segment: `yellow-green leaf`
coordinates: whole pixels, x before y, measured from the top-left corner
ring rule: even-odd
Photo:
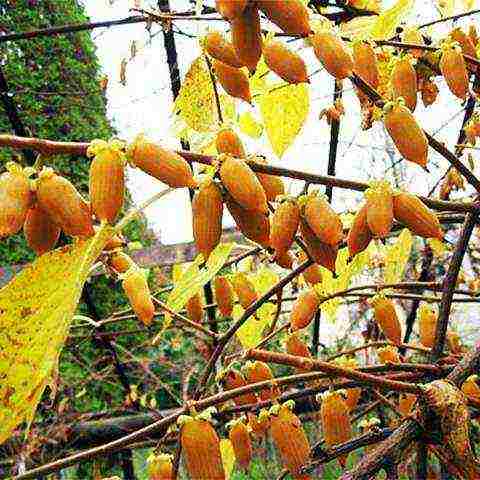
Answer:
[[[257,311],[255,316],[251,316],[239,329],[236,334],[243,348],[247,349],[255,347],[262,339],[262,334],[266,327],[270,325],[274,317],[276,310],[276,306],[271,303],[264,303]],[[234,308],[233,317],[236,321],[242,316],[244,311],[242,307],[237,304]]]
[[[387,39],[393,36],[401,21],[409,14],[410,14],[414,6],[415,2],[414,0],[398,0],[393,6],[386,10],[376,17],[376,20],[371,29],[370,34],[373,39]]]
[[[33,418],[38,403],[45,388],[50,382],[57,365],[59,355],[64,343],[85,282],[93,265],[113,231],[111,227],[104,227],[92,238],[54,251],[41,256],[21,272],[8,284],[0,290],[0,444],[8,438],[16,427],[26,420],[29,424]]]
[[[225,480],[229,480],[231,476],[235,462],[235,456],[232,444],[229,439],[220,439],[220,449],[223,466],[225,474]]]
[[[385,283],[395,283],[401,281],[408,260],[410,255],[413,240],[412,235],[408,229],[403,229],[396,241],[393,245],[386,247],[385,266],[385,272],[384,279]]]
[[[272,88],[269,92],[259,96],[258,101],[266,131],[271,145],[274,152],[278,157],[282,157],[286,150],[291,146],[304,124],[309,111],[309,90],[308,85],[304,84],[294,85],[284,85],[282,84]]]
[[[252,138],[257,139],[261,137],[263,132],[263,125],[255,119],[251,112],[248,111],[240,115],[238,122],[239,127],[241,131]]]

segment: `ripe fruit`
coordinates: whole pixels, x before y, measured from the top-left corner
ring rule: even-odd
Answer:
[[[385,346],[387,347],[378,348],[377,351],[377,355],[381,363],[400,363],[400,359],[396,348],[391,346]]]
[[[381,294],[377,294],[371,301],[374,308],[374,316],[378,325],[388,340],[397,345],[401,344],[401,326],[392,300],[387,298]]]
[[[215,59],[213,61],[213,66],[217,79],[227,94],[233,97],[242,99],[251,104],[251,96],[249,82],[248,78],[244,71],[240,69],[232,67]]]
[[[230,282],[227,277],[223,276],[217,276],[214,280],[213,289],[219,312],[223,317],[227,317],[231,316],[233,309],[233,294],[234,296],[233,288]]]
[[[359,387],[354,388],[350,388],[343,390],[344,398],[346,405],[351,413],[356,407],[360,398],[363,390]],[[345,368],[354,369],[358,368],[358,364],[356,358],[347,358],[341,357],[337,359],[336,358],[335,363]],[[344,378],[343,380],[348,380]]]
[[[461,343],[460,338],[457,332],[451,331],[447,331],[447,343],[452,354],[458,354],[462,353],[462,347]]]
[[[307,358],[311,358],[311,354],[309,348],[301,338],[299,338],[298,334],[294,332],[289,335],[285,343],[286,350],[288,354]],[[301,369],[297,369],[300,373],[307,370]]]
[[[321,405],[320,412],[323,433],[326,446],[329,448],[347,441],[352,437],[352,430],[348,407],[345,401],[339,392],[335,391],[329,391],[324,394]],[[344,468],[348,454],[337,459]]]
[[[203,302],[200,293],[197,293],[190,298],[186,304],[186,308],[187,318],[193,322],[199,324],[201,324],[203,320]]]
[[[306,37],[310,34],[311,30],[309,22],[309,14],[307,9],[303,3],[299,0],[259,0],[256,2],[258,7],[272,23],[276,24],[278,27],[286,33],[295,34]]]
[[[419,330],[420,342],[422,345],[428,348],[432,348],[434,344],[437,322],[437,315],[434,309],[429,306],[424,304],[419,307],[417,314]]]
[[[71,182],[57,174],[50,168],[44,168],[40,173],[38,178],[36,194],[39,207],[47,213],[50,217],[67,235],[88,237],[94,235],[94,231],[90,212],[85,206],[85,202]]]
[[[371,186],[365,193],[366,200],[367,222],[369,229],[376,238],[385,238],[390,232],[393,222],[393,203],[392,190],[387,181],[378,181],[372,182]]]
[[[109,143],[100,140],[96,140],[91,143],[87,150],[87,157],[93,157],[90,167],[89,178],[89,191],[91,207],[97,219],[101,222],[113,223],[122,209],[124,200],[125,188],[125,179],[124,174],[125,160],[125,156],[122,150],[123,146],[121,142],[113,140]]]
[[[226,196],[226,204],[228,209],[235,221],[238,227],[245,237],[259,244],[265,248],[270,247],[270,225],[268,216],[257,211],[247,210],[241,206],[229,195]]]
[[[417,101],[417,77],[415,69],[413,66],[409,57],[406,56],[396,62],[392,71],[390,80],[392,91],[392,97],[394,101],[401,97],[404,99],[406,105],[412,113],[415,110]]]
[[[234,157],[241,158],[245,158],[245,151],[242,142],[239,137],[232,129],[228,128],[224,128],[218,132],[216,139],[216,148],[218,153],[221,154],[221,153],[228,154]]]
[[[416,396],[413,394],[409,394],[401,393],[399,397],[399,411],[404,417],[408,416],[412,412],[412,408],[416,400]]]
[[[127,148],[127,155],[131,164],[164,183],[173,188],[180,188],[184,187],[195,188],[197,185],[194,179],[192,170],[188,163],[179,155],[156,144],[147,140],[143,135],[138,135],[132,144]]]
[[[128,255],[123,252],[114,252],[111,256],[108,263],[116,272],[120,273],[124,273],[128,271],[131,267],[135,265],[133,261]]]
[[[314,285],[322,281],[322,274],[319,265],[315,263],[302,272],[303,277],[306,282],[311,285]],[[303,251],[300,251],[298,257],[300,262],[302,263],[306,261],[308,257]]]
[[[272,202],[276,200],[276,197],[285,193],[285,189],[282,178],[279,176],[256,172],[256,175],[262,186],[265,192],[268,201]],[[260,164],[267,164],[266,160],[262,156],[258,156],[254,158],[255,163]]]
[[[240,305],[245,309],[247,308],[257,300],[258,295],[253,284],[247,276],[242,272],[237,272],[232,278],[232,284],[235,292],[238,298]]]
[[[315,54],[329,74],[339,80],[349,77],[352,73],[354,67],[354,63],[352,57],[342,39],[332,31],[321,31],[311,36],[310,39],[313,46]]]
[[[13,162],[8,162],[6,166],[7,171],[0,175],[0,238],[2,238],[19,232],[23,225],[29,208],[32,202],[32,194],[30,188],[30,183],[22,168],[17,164]]]
[[[376,54],[372,45],[368,42],[357,41],[353,43],[352,55],[354,64],[354,72],[374,89],[376,89],[380,82],[380,76]],[[370,100],[368,96],[359,89],[357,89],[357,94],[362,104]]]
[[[259,361],[252,362],[247,362],[242,369],[244,371],[246,379],[249,384],[270,380],[274,379],[272,372],[270,368],[266,363]],[[270,400],[275,398],[279,396],[280,392],[279,388],[272,383],[271,386],[261,390],[258,393],[260,400]]]
[[[426,107],[433,104],[437,98],[439,92],[438,88],[435,83],[431,80],[423,80],[420,85],[420,89],[423,103]]]
[[[193,418],[189,417],[183,418],[179,418],[184,421],[180,433],[180,440],[186,467],[190,478],[197,480],[225,480],[225,475],[221,455],[219,438],[213,427],[209,422],[198,417]]]
[[[123,279],[122,286],[133,310],[142,323],[147,326],[151,324],[154,316],[155,310],[151,297],[150,292],[146,278],[141,269],[134,267],[127,271]]]
[[[437,216],[417,197],[406,192],[400,192],[393,195],[393,209],[394,217],[414,233],[425,238],[432,238],[443,239],[443,233]]]
[[[401,37],[402,42],[405,43],[419,45],[424,45],[424,40],[422,35],[417,28],[407,28],[403,30]],[[425,52],[421,49],[413,49],[409,50],[413,57],[418,58],[422,57]]]
[[[270,432],[274,443],[280,455],[283,465],[295,479],[305,479],[306,477],[300,474],[302,467],[306,465],[310,459],[310,447],[308,439],[304,431],[300,419],[292,410],[295,402],[287,402],[282,405],[276,405],[271,408],[271,417]]]
[[[236,461],[240,469],[248,469],[250,463],[253,455],[253,451],[249,431],[247,426],[244,422],[244,416],[236,421],[234,421],[229,431],[229,436],[234,452]]]
[[[225,155],[221,157],[220,176],[223,184],[236,202],[245,209],[259,212],[264,214],[268,214],[268,208],[266,196],[262,186],[257,177],[245,161]]]
[[[25,237],[28,245],[39,256],[53,249],[55,246],[59,238],[61,230],[52,220],[49,215],[44,212],[37,204],[28,210],[23,228]]]
[[[325,244],[334,246],[341,242],[343,235],[343,227],[339,216],[332,208],[323,195],[310,194],[307,198],[303,211],[304,217],[310,227],[320,241]]]
[[[164,454],[152,454],[147,460],[147,464],[148,480],[173,480],[173,474],[172,455]]]
[[[289,269],[289,270],[293,268],[293,264],[295,260],[295,258],[293,254],[288,251],[286,252],[285,252],[281,255],[275,255],[274,260],[276,264],[285,269]]]
[[[385,107],[384,125],[400,153],[405,159],[426,168],[428,152],[428,141],[426,136],[409,110],[400,103]]]
[[[290,315],[290,322],[292,331],[296,331],[304,328],[310,324],[320,304],[320,298],[313,288],[300,293],[292,308],[292,311]]]
[[[272,219],[270,235],[270,245],[275,251],[277,256],[281,256],[287,252],[293,243],[299,225],[300,217],[300,210],[298,205],[294,199],[289,199],[287,198],[278,205],[273,215]]]
[[[232,43],[236,53],[241,62],[249,69],[250,73],[254,73],[259,60],[262,54],[262,44],[263,42],[261,32],[260,19],[258,9],[254,3],[249,3],[241,14],[231,21],[231,27]]]
[[[237,55],[232,43],[226,40],[223,34],[217,31],[211,31],[206,35],[204,44],[207,52],[211,57],[235,68],[241,68],[243,64]]]
[[[231,369],[221,372],[218,379],[226,391],[234,389],[243,387],[247,385],[247,383],[243,375],[239,371]],[[233,400],[237,406],[257,403],[257,399],[255,393],[252,392],[237,396]]]
[[[475,58],[477,58],[476,48],[471,36],[462,31],[461,28],[455,28],[450,32],[450,36],[453,41],[458,42],[461,48],[463,54]],[[474,28],[474,24],[470,26]]]
[[[219,243],[221,238],[222,230],[223,202],[222,195],[219,186],[210,178],[201,184],[192,201],[192,210],[193,234],[197,250],[202,254],[205,261],[209,258],[210,254]]]
[[[270,69],[286,82],[292,84],[309,83],[309,81],[306,66],[304,60],[296,53],[287,48],[283,43],[275,40],[271,40],[263,47],[263,53],[265,62]]]
[[[373,237],[367,222],[367,203],[364,203],[362,207],[357,211],[347,236],[347,244],[350,257],[353,257],[357,254],[365,250],[368,246]]]
[[[442,48],[442,55],[439,64],[440,70],[450,90],[454,95],[463,100],[465,99],[468,93],[469,85],[469,77],[465,61],[460,46],[455,46],[447,45]]]
[[[124,247],[126,244],[125,238],[120,234],[114,234],[107,242],[104,247],[103,251],[111,251],[120,248]],[[97,232],[99,228],[98,226],[94,226],[95,233],[98,233]]]
[[[270,418],[266,409],[262,408],[257,416],[251,412],[247,413],[248,421],[248,425],[253,433],[257,438],[261,438],[265,437],[270,426]]]
[[[242,13],[249,1],[250,0],[215,0],[216,8],[220,15],[229,21],[234,19]]]
[[[467,396],[467,398],[475,401],[480,403],[480,388],[477,382],[478,380],[478,375],[470,375],[465,381],[462,385],[461,389],[463,393]]]

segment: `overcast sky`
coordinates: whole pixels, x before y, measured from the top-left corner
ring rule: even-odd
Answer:
[[[179,143],[172,133],[172,101],[169,76],[162,36],[157,25],[152,26],[154,37],[151,41],[143,23],[106,29],[94,30],[93,34],[103,71],[109,76],[108,95],[108,114],[122,139],[132,140],[139,131],[169,147],[178,148]],[[350,83],[344,81],[344,102],[347,113],[342,121],[337,164],[337,176],[363,181],[392,175],[391,169],[385,173],[385,160],[398,155],[385,134],[382,124],[378,123],[370,130],[363,132],[360,128],[360,115],[359,106]],[[271,152],[267,141],[253,142],[243,136],[249,153],[261,152],[267,155],[271,163],[325,175],[328,161],[329,128],[325,121],[318,120],[320,111],[330,105],[333,92],[333,79],[324,71],[312,77],[310,114],[305,126],[298,138],[281,160]],[[192,240],[190,209],[187,190],[178,190],[146,211],[150,226],[160,237],[162,242],[168,244]],[[436,80],[442,92],[433,107],[425,110],[420,100],[415,114],[428,131],[436,134],[437,138],[453,148],[462,118],[462,105],[445,87],[442,81]],[[93,21],[121,18],[129,15],[129,8],[133,6],[135,0],[83,0],[87,11]],[[429,175],[416,166],[402,161],[403,182],[412,191],[425,195],[438,178],[438,173]],[[164,187],[161,183],[136,170],[129,169],[129,187],[135,202],[142,202]],[[181,75],[185,74],[190,64],[200,53],[197,38],[176,34],[176,38]],[[419,23],[439,17],[430,0],[419,0],[409,19],[410,23]],[[342,190],[335,190],[334,203],[341,209],[354,208],[359,196]],[[121,60],[130,56],[130,47],[133,40],[137,42],[140,52],[128,63],[126,87],[118,83]],[[207,22],[179,22],[178,26],[185,33],[195,36],[206,32]],[[305,59],[310,73],[320,67],[310,49],[306,49],[300,40],[293,45],[303,49],[301,53]],[[172,0],[171,5],[176,12],[191,8],[187,0]],[[446,163],[430,150],[430,159],[442,165]],[[288,185],[291,192],[298,192],[302,185],[297,182]],[[443,25],[430,32],[436,36],[442,34],[447,27]],[[250,107],[238,101],[237,110],[241,112]],[[216,22],[214,28],[227,28],[227,24]],[[231,223],[231,219],[225,218],[226,225]],[[255,106],[252,113],[260,114]],[[152,2],[142,1],[145,7]]]

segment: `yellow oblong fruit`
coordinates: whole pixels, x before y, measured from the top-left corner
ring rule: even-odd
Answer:
[[[298,205],[294,199],[286,199],[278,205],[273,215],[270,234],[270,245],[275,250],[276,254],[280,256],[288,251],[292,244],[299,226],[300,216],[300,210]]]
[[[245,161],[226,155],[221,158],[220,177],[223,184],[235,201],[242,207],[247,210],[257,211],[264,214],[268,214],[268,206],[265,192],[260,182],[254,173]]]
[[[329,74],[339,80],[346,78],[352,74],[354,67],[354,62],[346,46],[340,37],[331,31],[321,31],[311,36],[310,39],[313,46],[315,54]]]
[[[249,384],[261,382],[274,379],[273,374],[270,368],[266,363],[259,361],[252,362],[247,362],[242,369],[244,371],[246,380]],[[261,400],[272,400],[280,395],[280,389],[272,382],[271,386],[263,389],[257,393],[260,399]]]
[[[228,194],[226,198],[226,203],[228,210],[234,219],[239,229],[245,237],[259,244],[265,248],[270,247],[270,224],[268,216],[259,212],[245,209],[239,204]]]
[[[24,233],[28,246],[39,256],[53,249],[58,241],[61,231],[60,227],[54,223],[48,214],[37,205],[36,205],[29,209],[25,219],[24,228]]]
[[[143,272],[139,269],[134,267],[127,271],[122,282],[122,286],[133,310],[142,323],[147,326],[151,324],[154,316],[155,310],[151,297],[147,281]]]
[[[386,111],[384,118],[384,125],[400,153],[405,159],[426,168],[428,153],[428,141],[426,136],[409,110],[404,106],[399,103],[393,106],[390,110]]]
[[[173,188],[180,188],[184,187],[195,188],[197,184],[193,177],[193,173],[191,168],[184,158],[172,151],[165,149],[159,145],[149,141],[142,135],[138,135],[132,144],[127,148],[127,155],[131,164],[164,183]]]
[[[272,23],[276,24],[278,27],[286,33],[293,34],[297,34],[305,37],[309,35],[311,31],[309,20],[309,15],[308,10],[300,0],[257,0],[258,7]]]
[[[292,84],[309,83],[306,65],[302,57],[288,48],[282,43],[276,40],[272,40],[264,45],[263,52],[265,62],[270,69],[286,82]]]
[[[234,157],[241,158],[246,157],[244,147],[241,140],[237,134],[233,130],[229,128],[225,128],[220,130],[216,138],[216,149],[219,154],[228,154]]]
[[[237,54],[232,43],[226,40],[223,34],[218,31],[210,31],[205,37],[205,49],[211,57],[235,68],[240,68],[244,65],[237,55]]]
[[[94,235],[93,223],[89,209],[85,208],[86,204],[72,183],[65,178],[58,175],[49,168],[44,168],[40,173],[37,183],[36,194],[39,207],[46,212],[55,223],[60,226],[67,235],[88,237]]]
[[[401,344],[401,326],[392,300],[387,298],[383,295],[379,294],[374,297],[371,302],[374,308],[374,316],[378,325],[388,340],[397,345]]]
[[[230,282],[227,277],[223,276],[216,276],[213,285],[214,295],[217,303],[218,309],[222,316],[226,317],[231,316],[233,309],[233,297],[234,293],[233,288]]]
[[[368,225],[367,218],[367,203],[363,203],[365,204],[357,211],[347,236],[347,244],[350,257],[353,257],[366,249],[373,238],[373,236]]]
[[[32,193],[30,189],[30,183],[28,178],[24,173],[22,168],[14,162],[8,162],[6,166],[8,170],[0,175],[0,238],[15,234],[20,231],[27,215],[28,210],[32,202]]]
[[[229,438],[232,444],[233,449],[236,461],[240,469],[246,470],[249,466],[253,455],[252,445],[248,428],[242,419],[234,422],[229,431]]]
[[[323,433],[326,446],[330,448],[350,440],[352,436],[352,429],[348,406],[340,393],[335,391],[324,393],[321,405],[320,412]],[[347,456],[338,457],[340,464],[344,467],[346,462]]]
[[[421,305],[418,310],[417,314],[420,342],[422,345],[428,348],[432,348],[434,344],[437,322],[437,315],[434,309],[427,305]]]
[[[148,480],[173,480],[173,472],[172,455],[164,454],[156,454],[150,456],[147,460],[147,466]]]
[[[396,62],[392,71],[390,80],[392,91],[392,96],[395,101],[400,97],[404,99],[406,105],[412,113],[415,110],[417,102],[417,77],[416,72],[409,57],[406,56]]]
[[[242,69],[232,67],[218,60],[214,59],[212,63],[217,79],[226,93],[233,97],[242,99],[248,103],[251,103],[251,95],[248,77]]]
[[[365,192],[366,202],[366,218],[369,230],[371,231],[374,237],[381,238],[385,238],[390,232],[393,222],[393,199],[392,190],[387,181],[377,181],[372,183],[372,186]]]
[[[311,323],[320,303],[320,298],[314,289],[309,289],[299,294],[299,295],[292,308],[290,316],[290,322],[292,331],[296,331],[305,328]]]
[[[398,354],[398,352],[396,348],[391,346],[385,346],[387,347],[378,348],[377,351],[377,355],[381,363],[400,363],[400,358]]]
[[[243,387],[247,385],[247,382],[242,374],[236,370],[230,369],[225,372],[223,372],[220,379],[221,383],[226,391],[235,389]],[[237,406],[257,403],[257,398],[255,393],[251,392],[238,396],[233,399],[234,402]]]
[[[226,19],[230,21],[241,15],[244,10],[248,4],[249,0],[215,0],[216,8],[220,15]]]
[[[124,200],[125,190],[125,178],[124,174],[125,164],[125,156],[121,149],[122,145],[117,141],[113,141],[109,143],[102,141],[94,141],[90,145],[87,151],[87,156],[93,157],[90,167],[89,176],[89,191],[91,207],[94,214],[100,222],[104,221],[108,223],[113,223],[122,209]]]
[[[300,231],[308,252],[316,263],[326,268],[334,273],[335,269],[336,260],[338,252],[338,246],[334,246],[323,243],[317,237],[304,218],[300,218]]]
[[[284,405],[272,407],[273,412],[270,418],[270,431],[274,444],[280,455],[283,465],[296,480],[305,479],[309,477],[301,475],[301,469],[310,461],[310,445],[299,418],[292,410],[293,404],[287,401]]]
[[[247,276],[242,272],[237,272],[232,278],[232,285],[241,306],[246,309],[258,299],[258,295],[253,284]]]
[[[203,307],[203,303],[201,295],[197,293],[190,298],[187,302],[185,307],[186,307],[187,318],[193,322],[199,324],[201,324],[203,320],[203,314],[204,312]]]
[[[475,401],[480,403],[480,388],[478,384],[478,375],[471,375],[464,382],[461,387],[462,392],[467,396],[467,398]]]
[[[460,47],[456,46],[457,47],[447,47],[443,49],[439,64],[440,70],[451,92],[457,97],[463,100],[466,98],[469,88],[469,77],[465,61],[462,53]]]
[[[334,246],[340,243],[343,238],[343,226],[339,215],[333,209],[327,201],[322,195],[309,195],[303,209],[303,215],[309,226],[321,242],[330,245]]]
[[[415,234],[425,238],[432,238],[443,239],[444,235],[438,218],[418,197],[406,192],[400,192],[393,195],[393,211],[395,219],[402,223]]]
[[[272,202],[276,200],[276,197],[285,193],[285,189],[282,178],[280,176],[272,175],[264,173],[256,172],[256,175],[262,186],[265,192],[268,201]],[[254,158],[254,162],[258,164],[265,164],[268,162],[262,157],[258,156]]]
[[[236,53],[241,62],[249,69],[250,73],[254,73],[262,54],[262,46],[263,42],[262,38],[259,13],[255,3],[251,2],[246,7],[240,15],[233,19],[230,23],[231,27],[232,43]]]
[[[203,256],[205,261],[209,259],[210,254],[219,243],[221,238],[222,230],[223,204],[222,194],[220,189],[216,183],[211,179],[207,179],[204,183],[201,184],[192,201],[192,212],[193,234],[197,249]]]
[[[183,424],[180,433],[180,441],[187,471],[191,479],[200,480],[225,480],[225,475],[221,455],[219,438],[211,424],[207,421],[202,419],[191,418]]]
[[[377,58],[374,48],[369,42],[357,42],[359,41],[353,43],[352,54],[354,65],[354,72],[359,76],[374,89],[378,88],[380,81],[380,76]],[[357,89],[357,94],[362,104],[369,100],[368,96],[359,89]]]

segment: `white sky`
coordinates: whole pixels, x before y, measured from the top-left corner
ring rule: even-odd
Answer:
[[[168,68],[161,33],[155,36],[150,42],[144,23],[92,31],[98,48],[97,52],[104,72],[109,78],[108,91],[108,114],[122,139],[132,140],[139,131],[169,147],[179,148],[179,142],[172,134],[172,101]],[[344,100],[346,115],[342,118],[337,164],[337,176],[367,182],[370,178],[392,177],[391,169],[385,173],[386,160],[391,166],[390,156],[399,157],[379,122],[366,132],[360,129],[360,115],[358,102],[351,89],[351,84],[346,80]],[[333,79],[324,71],[312,78],[310,113],[302,132],[282,159],[275,158],[265,138],[260,142],[253,142],[247,137],[242,137],[250,153],[261,151],[267,155],[271,163],[319,174],[326,174],[330,129],[324,120],[318,121],[320,110],[330,105],[333,92]],[[187,190],[183,189],[175,192],[151,207],[146,212],[150,227],[159,235],[162,242],[168,244],[192,240],[190,209]],[[426,111],[420,99],[415,115],[430,133],[438,132],[436,137],[452,149],[463,117],[461,103],[446,88],[442,81],[436,80],[441,92],[435,105]],[[135,0],[83,0],[92,22],[127,17]],[[428,174],[404,160],[401,164],[402,179],[411,191],[425,195],[438,178],[439,172]],[[137,170],[129,169],[129,187],[135,203],[142,202],[164,187],[161,183]],[[197,39],[182,35],[175,35],[182,78],[191,62],[200,54]],[[413,24],[439,18],[431,0],[417,0],[416,8],[408,22]],[[336,189],[333,199],[339,210],[354,208],[359,195]],[[127,66],[127,83],[124,87],[118,82],[121,60],[130,56],[130,45],[135,39],[141,50]],[[181,30],[192,35],[205,33],[207,22],[182,22],[177,24]],[[308,48],[301,51],[311,73],[320,65]],[[187,0],[171,0],[171,8],[177,11],[188,10],[192,7]],[[445,162],[430,149],[430,159],[446,166]],[[296,192],[303,186],[300,182],[289,184],[291,191]],[[448,26],[442,24],[431,33],[441,35]],[[249,107],[238,102],[237,111],[243,111]],[[216,22],[215,28],[227,28],[227,24]],[[159,26],[153,24],[152,35],[159,31]],[[252,111],[259,117],[259,110],[254,106]],[[225,218],[225,225],[231,224],[231,219]],[[151,1],[143,0],[145,9]]]

